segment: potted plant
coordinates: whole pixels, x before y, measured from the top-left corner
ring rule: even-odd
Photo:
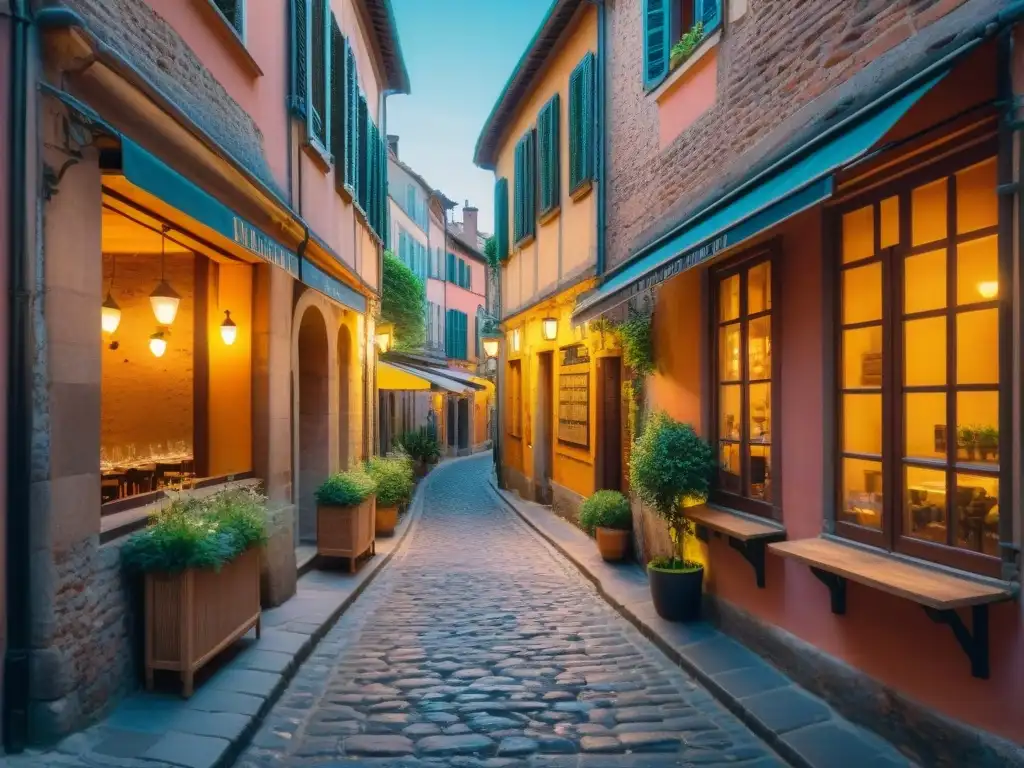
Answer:
[[[670,69],[674,70],[689,58],[696,49],[704,37],[703,23],[699,21],[672,46],[670,52]]]
[[[330,476],[316,491],[317,511],[317,550],[319,555],[349,558],[349,572],[355,572],[357,559],[368,552],[374,554],[375,510],[375,484],[373,478],[360,468]]]
[[[957,427],[957,436],[958,454],[968,461],[974,461],[976,457],[976,451],[978,440],[978,431],[976,427],[969,425],[961,425]]]
[[[424,477],[432,466],[438,462],[441,456],[442,449],[433,430],[427,426],[419,429],[405,433],[399,442],[402,448],[412,461],[415,475],[418,479]]]
[[[372,457],[367,463],[366,471],[373,479],[375,486],[376,507],[375,524],[375,535],[380,536],[392,536],[397,525],[399,509],[407,503],[411,497],[414,486],[412,464],[406,456]]]
[[[581,506],[579,514],[579,522],[581,527],[587,534],[595,537],[599,552],[605,561],[620,561],[625,557],[629,544],[632,515],[628,499],[621,492],[610,490],[600,490],[585,500]]]
[[[999,429],[993,426],[989,425],[978,428],[976,432],[977,443],[981,454],[981,461],[998,461],[999,455]]]
[[[179,672],[185,697],[193,695],[195,672],[221,651],[254,627],[260,636],[260,549],[266,542],[266,497],[255,488],[243,488],[224,491],[202,499],[192,498],[177,499],[153,517],[148,527],[132,536],[121,549],[122,563],[127,570],[144,574],[145,680],[147,689],[152,689],[156,669]]]
[[[662,618],[672,621],[686,621],[699,619],[702,595],[703,567],[701,563],[685,559],[685,536],[692,533],[692,523],[686,519],[684,507],[699,504],[706,500],[714,468],[712,448],[698,436],[692,426],[675,421],[662,412],[650,417],[632,448],[629,467],[631,488],[643,502],[652,507],[667,524],[674,551],[671,557],[654,558],[648,565],[650,588],[655,609]]]

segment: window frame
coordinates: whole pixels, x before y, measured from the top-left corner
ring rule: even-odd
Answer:
[[[903,471],[908,466],[943,471],[947,485],[945,516],[948,542],[957,523],[954,497],[957,472],[995,478],[999,484],[998,507],[1012,515],[1012,439],[1000,438],[998,466],[994,471],[957,458],[955,403],[958,391],[997,391],[999,398],[999,435],[1012,435],[1012,296],[1004,289],[996,299],[966,305],[965,311],[998,309],[998,385],[956,384],[956,317],[958,313],[956,269],[957,244],[996,236],[999,285],[1012,286],[1011,249],[1005,247],[1004,207],[997,197],[997,223],[961,236],[957,231],[956,173],[993,158],[999,168],[1000,158],[996,143],[989,140],[840,201],[829,210],[825,235],[830,279],[832,361],[830,395],[832,399],[830,459],[832,463],[831,514],[835,535],[897,554],[964,571],[996,578],[1002,577],[1002,558],[905,534]],[[882,522],[878,530],[839,519],[843,509],[843,418],[842,271],[876,262],[882,263],[882,426]],[[946,317],[946,383],[932,386],[904,385],[904,321],[931,317]],[[905,407],[903,399],[907,392],[941,392],[946,398],[947,453],[943,460],[905,457]],[[908,257],[938,250],[946,251],[946,303],[942,309],[905,313],[904,264]],[[911,196],[915,188],[946,179],[946,238],[913,246]],[[844,264],[842,260],[842,215],[873,205],[875,255]],[[899,200],[899,244],[880,249],[880,203],[894,196]]]
[[[569,91],[569,194],[573,200],[579,199],[592,185],[596,176],[595,168],[596,164],[598,127],[596,117],[596,56],[592,51],[588,51],[570,74]]]
[[[771,440],[769,446],[769,464],[771,475],[771,501],[764,501],[721,489],[717,475],[713,480],[709,501],[716,505],[782,522],[782,421],[781,400],[782,378],[781,374],[782,348],[780,314],[781,284],[778,273],[780,261],[780,242],[776,239],[760,247],[742,253],[707,270],[708,342],[708,371],[710,412],[708,419],[710,440],[717,465],[720,460],[720,374],[719,331],[725,325],[739,323],[741,330],[741,367],[739,383],[741,390],[741,436],[738,444],[741,450],[741,489],[749,487],[749,366],[748,343],[750,321],[769,316],[772,350],[770,386]],[[769,264],[771,283],[771,309],[750,315],[746,312],[748,301],[746,272],[761,263]],[[720,321],[720,284],[734,275],[740,275],[740,304],[738,317],[731,321]]]

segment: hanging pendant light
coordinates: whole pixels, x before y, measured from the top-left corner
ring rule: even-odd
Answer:
[[[149,337],[149,348],[152,354],[158,358],[162,357],[166,351],[167,347],[167,342],[164,331],[158,330]]]
[[[176,317],[181,296],[169,285],[164,276],[166,233],[168,228],[164,225],[161,235],[161,277],[160,282],[156,288],[150,295],[151,305],[158,324],[165,326],[172,325]]]
[[[233,345],[237,337],[237,325],[231,318],[229,310],[225,310],[226,317],[220,327],[220,332],[223,340],[226,345]]]
[[[118,328],[121,318],[121,310],[119,306],[113,298],[111,293],[115,276],[116,266],[116,255],[112,259],[112,268],[110,285],[105,299],[101,307],[101,327],[103,332],[110,334],[114,333]]]

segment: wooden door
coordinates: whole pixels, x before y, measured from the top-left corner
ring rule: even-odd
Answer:
[[[600,466],[599,489],[621,490],[625,487],[623,481],[622,440],[621,367],[620,358],[604,358],[599,361],[599,436]]]

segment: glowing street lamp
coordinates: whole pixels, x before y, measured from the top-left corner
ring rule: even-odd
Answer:
[[[160,358],[165,354],[167,347],[167,342],[164,331],[159,330],[150,336],[149,341],[149,348],[151,352],[155,357]]]
[[[108,291],[107,296],[102,305],[101,310],[101,326],[103,331],[109,334],[113,334],[118,328],[121,318],[121,309]]]
[[[512,349],[514,353],[518,353],[520,351],[521,341],[521,334],[520,329],[516,328],[511,333],[511,343]]]
[[[225,318],[220,327],[220,332],[223,340],[226,345],[233,345],[237,337],[237,325],[231,318],[229,310],[225,310]]]
[[[381,354],[388,352],[392,348],[393,342],[393,324],[387,322],[383,323],[379,323],[376,328],[376,343]]]
[[[545,341],[552,341],[556,339],[558,322],[556,318],[551,317],[547,317],[542,320],[542,335]]]

